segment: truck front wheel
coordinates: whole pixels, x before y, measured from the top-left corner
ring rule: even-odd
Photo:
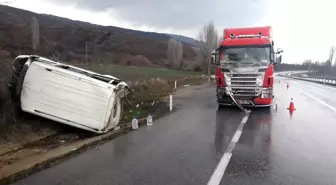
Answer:
[[[226,107],[226,106],[219,103],[218,104],[218,109],[222,109]]]

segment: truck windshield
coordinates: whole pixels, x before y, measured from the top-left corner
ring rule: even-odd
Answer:
[[[270,47],[241,47],[227,48],[227,47],[222,50],[220,58],[220,62],[222,65],[231,64],[249,64],[255,66],[262,66],[269,65],[270,63]]]

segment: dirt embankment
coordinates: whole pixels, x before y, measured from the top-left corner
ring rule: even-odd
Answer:
[[[7,90],[7,78],[9,77],[10,73],[10,68],[9,62],[5,61],[0,61],[0,112],[1,110],[0,119],[0,127],[10,116],[11,118],[11,112],[6,111],[6,109],[11,108],[8,100],[9,100],[9,94]]]

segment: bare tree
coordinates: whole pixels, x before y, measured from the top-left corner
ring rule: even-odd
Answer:
[[[183,57],[183,47],[182,43],[171,38],[168,42],[167,57],[169,63],[172,67],[180,70],[181,69],[183,65],[182,61]]]
[[[178,43],[176,47],[177,51],[176,50],[177,54],[177,64],[178,70],[181,70],[183,66],[183,46],[181,42],[178,42]]]
[[[222,36],[224,35],[222,35],[218,37],[218,42],[217,49],[219,47],[222,42],[224,37]]]
[[[303,65],[307,65],[308,71],[311,71],[312,69],[312,64],[313,64],[312,60],[308,59],[304,60],[305,61],[301,64]]]
[[[175,44],[175,40],[171,39],[168,42],[167,55],[168,63],[172,68],[175,64],[176,59],[175,48],[174,50]]]
[[[328,60],[329,60],[331,64],[333,64],[335,52],[336,50],[335,46],[331,46],[330,48]],[[335,66],[335,63],[334,64]]]
[[[39,32],[39,23],[36,17],[34,16],[33,16],[31,21],[32,37],[32,44],[33,52],[36,54],[37,51],[39,46],[39,41],[40,37]]]
[[[211,70],[210,58],[211,56],[211,51],[218,47],[218,34],[216,29],[212,21],[208,22],[210,23],[204,25],[200,30],[198,34],[197,39],[200,41],[199,46],[200,50],[199,51],[199,58],[201,61],[203,70],[204,72],[208,71],[207,72],[210,80]]]
[[[196,71],[201,71],[202,69],[202,60],[201,51],[199,47],[193,47],[193,50],[196,55],[196,61],[193,61],[192,64],[191,68]]]

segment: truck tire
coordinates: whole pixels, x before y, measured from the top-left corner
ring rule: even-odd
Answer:
[[[272,105],[269,106],[261,107],[261,110],[264,112],[271,112],[272,106]]]
[[[227,107],[226,106],[218,103],[218,109],[222,109]]]
[[[8,89],[10,93],[11,98],[17,108],[21,108],[21,92],[24,79],[26,73],[29,67],[30,63],[31,62],[27,59],[29,58],[22,58],[14,61],[14,62],[12,65],[12,74],[10,79],[8,83]]]

